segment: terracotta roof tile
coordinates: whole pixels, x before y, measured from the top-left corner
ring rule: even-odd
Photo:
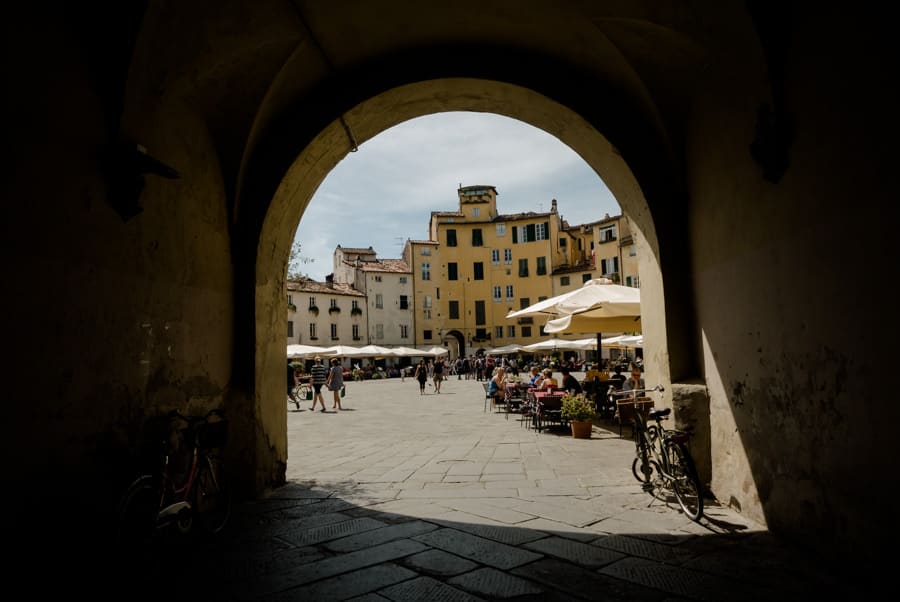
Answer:
[[[300,292],[342,295],[364,297],[364,293],[354,288],[349,284],[337,282],[332,285],[325,282],[319,282],[309,279],[303,279],[299,280],[291,280],[286,283],[286,290],[293,292]]]
[[[365,262],[359,266],[361,270],[368,272],[410,273],[410,271],[405,261],[401,259],[382,259],[374,262]]]

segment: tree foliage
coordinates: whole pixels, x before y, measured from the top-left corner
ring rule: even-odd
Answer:
[[[290,280],[296,280],[302,278],[309,278],[306,274],[302,272],[300,266],[313,263],[316,259],[303,256],[301,253],[302,246],[300,242],[294,241],[290,252],[287,270],[287,278]]]

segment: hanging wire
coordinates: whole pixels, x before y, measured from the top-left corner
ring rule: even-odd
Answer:
[[[336,71],[333,64],[311,29],[299,8],[294,5],[298,17],[303,27],[307,32],[310,39],[317,50],[330,73],[334,74]],[[341,124],[345,131],[350,143],[350,152],[357,152],[359,148],[354,134],[344,115],[345,114],[341,114],[339,119]]]

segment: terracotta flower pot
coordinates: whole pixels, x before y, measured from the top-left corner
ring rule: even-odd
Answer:
[[[573,421],[570,422],[573,437],[587,439],[591,438],[592,427],[593,425],[592,421]]]

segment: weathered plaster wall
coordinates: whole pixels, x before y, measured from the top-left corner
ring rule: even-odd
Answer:
[[[754,58],[733,54],[751,46],[736,44],[710,68],[708,85],[698,97],[686,157],[691,185],[690,230],[706,381],[710,396],[712,488],[717,498],[801,542],[842,553],[849,541],[875,543],[885,536],[872,518],[866,492],[872,489],[870,468],[891,454],[887,425],[897,417],[896,405],[877,390],[881,371],[871,358],[897,355],[876,333],[895,332],[896,318],[883,306],[875,283],[883,281],[885,260],[894,256],[895,201],[884,184],[891,170],[882,151],[896,131],[895,110],[883,95],[877,70],[869,67],[869,58],[880,54],[881,37],[865,28],[844,32],[842,44],[832,44],[831,32],[842,30],[839,16],[824,13],[796,22],[783,58],[784,74],[753,69]],[[771,106],[779,85],[784,87],[783,99],[791,129],[787,171],[778,182],[764,180],[762,167],[751,158],[750,147],[757,135],[757,110],[764,101]],[[860,239],[848,247],[848,237]],[[856,550],[867,555],[868,545]]]
[[[51,510],[49,516],[108,511],[129,471],[131,450],[143,418],[173,408],[196,410],[224,403],[228,397],[232,346],[232,286],[227,220],[216,156],[202,119],[178,103],[162,99],[135,119],[129,132],[154,156],[182,172],[181,180],[168,180],[149,175],[140,201],[144,212],[125,223],[108,203],[102,160],[110,138],[88,63],[77,35],[66,24],[44,22],[51,35],[42,36],[42,51],[8,75],[18,94],[8,132],[12,146],[17,149],[16,168],[6,186],[5,203],[15,203],[15,218],[5,222],[6,281],[18,292],[6,298],[7,343],[14,352],[6,389],[14,419],[7,422],[13,438],[4,438],[12,482],[30,483],[20,496],[3,503]],[[25,47],[31,32],[21,31]]]

